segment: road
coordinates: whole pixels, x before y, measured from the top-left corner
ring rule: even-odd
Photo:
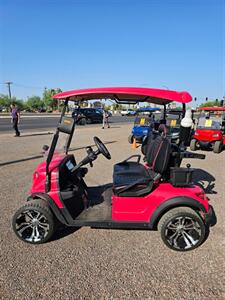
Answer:
[[[49,129],[53,129],[56,128],[57,123],[59,120],[59,116],[51,116],[40,115],[36,116],[22,116],[21,121],[19,125],[19,129],[22,131],[37,130]],[[0,115],[0,134],[4,132],[4,133],[8,133],[12,132],[10,120],[10,118],[2,118]],[[114,116],[109,119],[110,123],[116,124],[134,122],[134,117],[133,117]],[[89,127],[95,125],[96,127],[96,124],[92,124],[88,125],[85,126]],[[97,126],[99,126],[98,123]]]

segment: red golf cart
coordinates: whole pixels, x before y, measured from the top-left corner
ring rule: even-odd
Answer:
[[[222,149],[225,144],[225,107],[205,107],[201,108],[201,112],[198,120],[197,127],[191,141],[190,148],[193,151],[200,149],[212,148],[214,153],[221,153]]]
[[[187,168],[180,168],[181,158],[197,158],[204,159],[205,155],[188,152],[181,146],[173,145],[167,137],[167,130],[165,125],[161,125],[158,135],[148,139],[144,152],[145,164],[140,163],[141,155],[133,155],[113,166],[113,183],[107,185],[92,187],[88,187],[83,179],[88,171],[87,165],[93,166],[93,162],[101,154],[107,159],[111,159],[111,155],[105,145],[98,137],[94,137],[96,150],[89,146],[86,148],[87,156],[78,163],[73,155],[68,153],[75,126],[75,120],[64,115],[69,101],[85,101],[95,99],[112,99],[119,103],[134,103],[142,101],[165,106],[175,100],[183,104],[190,102],[192,98],[187,92],[178,92],[165,90],[145,88],[115,87],[112,88],[100,88],[68,91],[55,95],[55,99],[64,101],[64,106],[58,126],[49,149],[46,161],[41,163],[36,169],[33,175],[33,181],[27,203],[16,212],[13,218],[13,228],[17,236],[23,241],[34,244],[42,243],[51,239],[58,223],[68,226],[73,226],[77,227],[86,226],[97,228],[109,228],[159,230],[164,243],[173,250],[182,251],[187,251],[195,248],[202,244],[206,237],[212,213],[212,209],[203,190],[192,182],[192,175],[193,171],[188,163]],[[63,154],[59,152],[57,146],[63,134],[67,136]],[[181,135],[181,141],[186,139],[187,127]]]

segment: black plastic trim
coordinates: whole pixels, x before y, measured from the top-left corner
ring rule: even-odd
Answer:
[[[81,227],[86,226],[93,228],[101,228],[105,229],[109,228],[114,229],[150,229],[149,227],[149,223],[147,222],[125,222],[109,220],[94,221],[86,220],[73,220],[73,221],[69,226]]]
[[[153,213],[150,219],[150,223],[149,225],[151,229],[155,228],[160,218],[164,213],[170,209],[177,207],[181,207],[185,206],[199,210],[204,211],[202,212],[206,213],[206,210],[202,204],[196,200],[192,198],[186,197],[182,197],[178,196],[180,197],[176,197],[169,199],[156,208],[156,209]]]
[[[36,198],[43,199],[41,200],[47,201],[47,202],[52,210],[57,219],[63,224],[68,225],[69,225],[67,220],[62,212],[63,212],[62,209],[59,209],[52,198],[47,194],[39,192],[35,193],[34,193],[26,199],[29,201]]]

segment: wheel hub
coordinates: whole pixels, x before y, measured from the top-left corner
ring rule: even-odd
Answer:
[[[15,228],[20,238],[24,240],[32,243],[39,242],[45,238],[49,231],[49,224],[47,219],[45,215],[39,211],[34,209],[30,210],[27,210],[23,212],[21,212],[18,216],[16,220],[16,224]]]
[[[200,238],[201,234],[201,230],[197,222],[193,218],[184,216],[180,217],[181,216],[177,217],[176,217],[170,221],[167,225],[166,232],[166,238],[168,242],[173,248],[178,249],[190,249],[195,246],[198,242]]]
[[[32,226],[36,226],[40,223],[39,222],[35,217],[31,222]]]

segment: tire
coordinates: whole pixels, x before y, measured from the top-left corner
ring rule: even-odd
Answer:
[[[55,219],[52,213],[47,204],[44,200],[39,199],[35,200],[31,200],[17,211],[14,216],[12,222],[13,229],[18,238],[25,242],[32,244],[40,244],[46,242],[51,239],[54,233],[56,225]]]
[[[161,233],[161,237],[165,245],[171,249],[178,251],[189,251],[194,249],[201,245],[205,239],[207,231],[207,227],[198,213],[192,209],[188,207],[179,207],[170,210],[162,216],[158,224],[158,229]]]
[[[222,150],[222,142],[220,141],[216,141],[213,148],[213,152],[216,153],[220,153]]]
[[[86,124],[91,124],[92,122],[93,121],[89,118],[86,119]]]
[[[190,143],[190,150],[192,151],[196,151],[197,149],[197,145],[196,147],[197,141],[196,139],[192,139]]]
[[[133,143],[134,137],[135,136],[131,135],[128,137],[128,141],[131,145]]]
[[[86,120],[87,119],[83,118],[79,121],[79,125],[83,125],[82,126],[86,125]]]

